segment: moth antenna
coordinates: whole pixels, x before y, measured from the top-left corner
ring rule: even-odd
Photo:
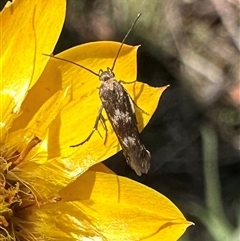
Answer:
[[[117,59],[120,53],[122,47],[126,39],[131,31],[135,25],[138,19],[140,18],[141,14],[139,13],[136,18],[132,25],[123,39],[120,46],[115,59],[114,60],[111,70],[113,72]]]
[[[88,69],[88,68],[81,65],[70,60],[65,59],[58,57],[57,57],[53,55],[45,54],[43,53],[44,56],[46,56],[56,59],[70,63],[75,65],[86,70],[99,77],[99,74],[96,73],[90,69]]]

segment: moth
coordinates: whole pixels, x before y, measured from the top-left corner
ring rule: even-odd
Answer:
[[[150,153],[141,142],[139,132],[137,126],[137,121],[135,113],[134,105],[137,106],[134,102],[121,83],[121,81],[117,81],[114,74],[113,70],[120,52],[125,40],[141,15],[139,13],[131,27],[124,38],[122,42],[112,66],[112,68],[108,68],[104,71],[100,69],[99,73],[96,73],[89,69],[77,63],[51,55],[51,57],[71,63],[88,71],[99,77],[101,84],[99,88],[99,96],[101,100],[102,104],[100,108],[92,131],[88,137],[85,140],[78,144],[69,147],[76,147],[82,145],[91,138],[92,134],[97,130],[98,131],[99,120],[107,131],[104,119],[102,113],[103,108],[104,108],[108,118],[122,148],[124,155],[129,166],[140,176],[144,173],[148,172],[150,168],[150,161],[151,155]],[[106,142],[106,136],[105,139]]]

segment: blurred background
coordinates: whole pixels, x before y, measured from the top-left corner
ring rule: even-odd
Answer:
[[[152,155],[150,172],[139,178],[126,163],[121,152],[105,161],[105,164],[118,174],[135,180],[155,189],[169,198],[176,204],[189,221],[193,221],[196,225],[189,228],[180,240],[185,241],[240,241],[240,102],[240,0],[140,0],[67,0],[67,15],[64,27],[55,50],[55,54],[76,45],[92,41],[107,40],[121,41],[138,14],[143,13],[126,41],[127,44],[136,45],[141,44],[138,54],[138,80],[153,86],[171,85],[162,96],[157,109],[148,125],[141,134],[142,141]]]
[[[188,229],[180,241],[235,241],[240,240],[240,115],[240,57],[240,2],[236,0],[140,0],[68,0],[67,16],[64,28],[55,52],[57,53],[76,45],[92,41],[107,40],[121,41],[138,14],[142,13],[141,17],[126,41],[127,44],[136,45],[141,44],[138,54],[138,80],[153,86],[163,86],[170,83],[170,87],[165,91],[159,103],[158,108],[152,119],[141,135],[142,140],[152,155],[150,172],[146,175],[139,178],[126,163],[121,152],[105,162],[115,173],[138,181],[147,185],[164,194],[174,202],[189,220],[193,221],[196,225]]]

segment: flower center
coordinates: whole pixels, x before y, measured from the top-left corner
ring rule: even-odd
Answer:
[[[34,240],[34,236],[31,235],[28,228],[32,225],[27,219],[27,214],[26,210],[31,207],[36,205],[36,197],[30,186],[17,176],[17,172],[21,171],[15,169],[25,158],[32,148],[36,146],[40,142],[40,138],[34,137],[28,144],[25,149],[20,152],[16,150],[10,155],[4,155],[8,152],[1,151],[0,156],[0,240],[6,241],[19,240]]]

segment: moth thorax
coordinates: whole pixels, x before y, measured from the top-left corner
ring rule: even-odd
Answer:
[[[105,71],[100,70],[99,73],[99,77],[100,81],[103,81],[104,82],[109,80],[110,79],[114,78],[115,76],[111,69],[109,68]]]

